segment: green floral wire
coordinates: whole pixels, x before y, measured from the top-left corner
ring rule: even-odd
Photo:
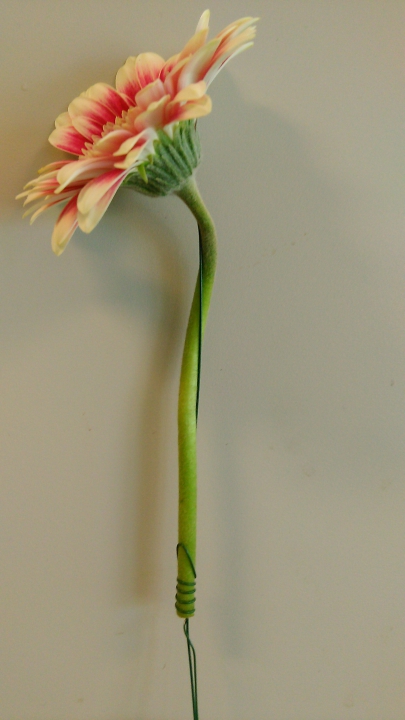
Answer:
[[[198,709],[198,700],[197,677],[197,661],[195,649],[189,635],[189,619],[187,618],[184,623],[184,632],[186,637],[187,643],[190,678],[193,712],[193,720],[198,720],[199,716]]]
[[[199,404],[200,390],[201,368],[202,342],[203,326],[203,315],[202,311],[203,301],[203,264],[202,241],[201,231],[198,225],[199,241],[199,316],[198,339],[197,381],[196,398],[196,425],[198,420]]]

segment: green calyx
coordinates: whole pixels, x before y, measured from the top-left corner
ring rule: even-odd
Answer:
[[[155,154],[151,155],[142,165],[138,166],[135,172],[129,174],[123,183],[122,187],[129,187],[144,194],[155,197],[162,196],[177,192],[184,186],[199,164],[201,156],[200,142],[195,120],[180,121],[174,129],[172,139],[162,130],[158,131],[158,139],[154,141]]]

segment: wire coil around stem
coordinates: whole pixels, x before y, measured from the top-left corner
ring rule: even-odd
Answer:
[[[196,573],[194,565],[189,552],[185,545],[182,543],[178,543],[176,550],[177,556],[181,548],[185,553],[194,577],[194,581],[184,581],[178,577],[177,579],[176,592],[176,601],[175,605],[176,609],[182,613],[182,616],[190,616],[194,615],[196,584]],[[192,606],[188,609],[186,606]]]

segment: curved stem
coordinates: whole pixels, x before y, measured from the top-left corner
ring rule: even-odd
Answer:
[[[195,575],[196,553],[197,502],[196,409],[198,386],[198,362],[200,345],[206,322],[215,274],[216,260],[216,236],[214,224],[200,196],[194,177],[191,177],[183,187],[176,193],[187,205],[195,217],[199,227],[201,262],[189,318],[184,347],[180,381],[178,415],[179,473],[178,557],[178,580],[176,600],[177,614],[183,618],[191,617],[195,611]],[[202,290],[202,322],[200,326],[200,289]],[[200,287],[200,274],[202,270],[202,282]]]

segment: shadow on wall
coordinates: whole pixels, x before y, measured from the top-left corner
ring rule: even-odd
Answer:
[[[179,247],[170,225],[164,222],[166,199],[149,199],[125,189],[118,194],[111,209],[111,221],[116,229],[121,214],[131,218],[118,242],[113,244],[104,234],[89,244],[88,237],[79,238],[83,250],[92,255],[89,258],[103,304],[117,306],[121,312],[142,318],[153,330],[148,336],[154,338],[154,345],[149,349],[146,382],[133,377],[133,397],[129,399],[122,464],[122,517],[119,523],[121,538],[121,556],[117,559],[118,579],[118,602],[125,604],[135,599],[144,604],[158,599],[159,553],[162,546],[161,528],[164,511],[164,480],[168,478],[165,465],[168,416],[176,418],[176,408],[168,408],[168,391],[172,384],[173,372],[177,376],[180,368],[174,367],[174,359],[178,357],[184,331],[180,320],[184,318],[185,292],[186,287],[184,262],[179,254]],[[136,270],[137,236],[143,237],[153,248],[159,272],[154,271],[152,283]],[[133,238],[128,235],[128,227],[133,224]],[[168,201],[177,204],[181,205],[180,200],[173,198]]]
[[[270,490],[280,482],[269,459],[266,478],[256,476],[254,466],[247,476],[244,457],[249,455],[249,437],[267,438],[266,458],[272,446],[284,453],[302,457],[302,471],[291,480],[297,491],[317,467],[321,469],[314,481],[333,497],[338,477],[342,487],[353,494],[383,471],[396,472],[403,462],[397,430],[397,406],[390,401],[391,367],[399,364],[405,372],[403,356],[389,318],[389,309],[375,290],[380,283],[380,268],[364,249],[371,230],[367,216],[361,217],[364,200],[356,187],[346,186],[315,156],[303,130],[266,109],[245,105],[229,75],[223,74],[222,88],[214,87],[214,113],[203,129],[204,162],[200,174],[205,197],[217,224],[220,241],[218,276],[210,322],[214,327],[210,333],[222,341],[204,355],[204,395],[201,421],[207,423],[218,476],[211,486],[218,503],[216,537],[210,548],[219,596],[214,599],[218,608],[217,634],[227,655],[245,655],[250,647],[240,618],[251,617],[248,588],[254,580],[248,558],[255,554],[245,522],[248,500],[258,492],[285,534],[283,508],[274,508],[278,493]],[[269,535],[264,526],[262,534],[265,550],[257,547],[258,575],[273,576]],[[266,635],[269,645],[274,641],[272,621],[266,618]],[[366,199],[371,207],[380,201],[377,190]],[[263,605],[271,610],[272,597],[263,598]],[[208,180],[217,167],[215,187]],[[231,690],[238,708],[238,688]],[[359,479],[353,488],[353,476]]]

